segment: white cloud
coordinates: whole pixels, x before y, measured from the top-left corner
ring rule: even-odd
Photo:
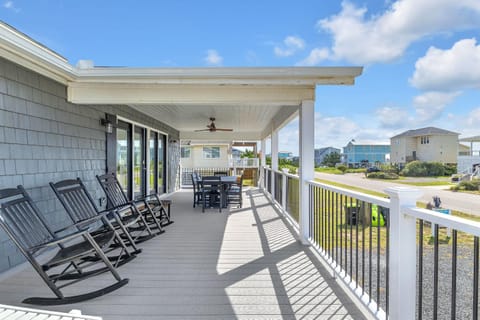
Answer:
[[[480,27],[480,5],[478,1],[470,0],[399,0],[392,3],[388,10],[384,14],[367,16],[367,11],[365,7],[360,8],[347,1],[342,2],[342,9],[340,13],[319,21],[317,25],[319,29],[330,33],[333,37],[332,53],[336,59],[344,59],[355,63],[366,64],[378,62],[389,62],[402,56],[407,47],[413,42],[431,34],[476,28]]]
[[[442,50],[434,47],[430,47],[424,57],[419,58],[415,65],[416,69],[410,81],[412,85],[420,89],[427,90],[443,90],[447,91],[460,90],[471,88],[480,88],[480,45],[477,45],[475,39],[464,39],[455,43],[450,50]]]
[[[317,65],[321,62],[329,58],[330,54],[329,50],[326,48],[315,48],[310,52],[309,56],[305,58],[305,59],[297,63],[297,65],[302,66],[312,66]]]
[[[287,36],[283,41],[283,46],[275,46],[274,48],[274,52],[276,56],[281,57],[286,57],[294,55],[297,52],[304,49],[305,48],[305,44],[304,40],[298,37],[294,36]]]
[[[15,12],[20,12],[20,9],[16,7],[13,1],[5,1],[3,5],[3,7],[9,10],[11,10]]]
[[[479,129],[478,125],[480,122],[480,107],[479,107],[470,111],[470,112],[466,120],[467,125],[471,127],[476,131],[475,135],[478,135],[478,131]]]
[[[205,61],[207,65],[214,66],[221,66],[223,62],[223,57],[219,55],[217,51],[212,49],[208,50],[207,49],[207,54],[203,61]]]
[[[413,104],[416,113],[415,122],[420,125],[431,121],[440,117],[444,110],[446,106],[452,102],[455,97],[459,95],[459,92],[437,92],[431,91],[418,96],[414,97]]]
[[[404,127],[409,124],[406,124],[411,121],[408,111],[404,108],[394,107],[383,107],[375,111],[376,116],[379,121],[381,127],[391,129],[396,129]]]

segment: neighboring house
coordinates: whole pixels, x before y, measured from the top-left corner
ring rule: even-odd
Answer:
[[[382,164],[388,162],[390,151],[390,145],[387,144],[375,143],[358,142],[352,139],[344,148],[343,161],[347,166],[352,167],[363,167],[370,166],[374,164]]]
[[[241,158],[242,152],[241,150],[234,148],[233,147],[231,151],[232,157],[232,158],[236,159]]]
[[[182,168],[225,168],[229,167],[229,160],[228,151],[230,146],[226,144],[220,145],[199,145],[181,146],[181,160],[180,160]]]
[[[474,172],[476,168],[480,166],[480,135],[471,137],[467,137],[459,139],[460,143],[459,145],[459,149],[457,165],[457,173],[470,173]],[[471,146],[467,146],[461,143],[469,143]]]
[[[292,152],[286,151],[282,151],[278,152],[278,158],[281,159],[291,159],[293,155]]]
[[[341,152],[341,149],[336,148],[332,147],[326,147],[322,148],[319,148],[314,150],[314,158],[315,166],[319,166],[323,163],[325,156],[326,156],[332,153],[338,153],[340,156]]]
[[[409,130],[390,138],[391,142],[391,163],[404,164],[415,160],[446,163],[451,164],[456,164],[457,160],[459,145],[458,139],[459,133],[454,132],[434,127],[427,127],[414,130]]]

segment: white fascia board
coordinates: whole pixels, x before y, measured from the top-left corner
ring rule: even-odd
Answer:
[[[78,82],[87,83],[141,83],[146,84],[150,83],[157,84],[208,84],[235,85],[278,85],[301,86],[314,86],[318,84],[353,84],[355,78],[362,73],[362,67],[268,67],[246,68],[241,67],[233,68],[140,68],[114,67],[110,68],[96,67],[89,69],[77,69]]]
[[[251,86],[231,85],[227,86],[217,85],[202,85],[186,84],[182,85],[164,84],[145,84],[105,83],[90,84],[74,82],[69,84],[67,94],[69,102],[80,104],[129,104],[133,105],[142,104],[200,104],[204,103],[213,105],[220,104],[238,104],[279,105],[299,105],[302,100],[310,100],[314,98],[315,90],[314,86],[267,86],[263,85]]]
[[[6,24],[0,22],[0,52],[1,56],[18,64],[55,80],[61,83],[66,84],[76,78],[75,72],[75,68],[68,63],[66,59],[30,38],[24,34]]]

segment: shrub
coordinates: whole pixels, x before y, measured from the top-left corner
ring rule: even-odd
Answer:
[[[339,170],[343,173],[345,173],[348,168],[346,167],[348,166],[342,165],[338,165],[337,168]]]
[[[480,190],[480,181],[476,180],[478,181],[463,181],[456,185],[451,187],[451,190],[458,191],[476,191]]]
[[[451,175],[451,173],[454,169],[452,167],[448,167],[441,163],[437,162],[432,162],[412,161],[406,165],[404,169],[399,173],[404,176],[417,177],[438,176]]]
[[[396,173],[390,172],[372,172],[367,175],[367,178],[379,179],[394,180],[399,178],[399,177]]]

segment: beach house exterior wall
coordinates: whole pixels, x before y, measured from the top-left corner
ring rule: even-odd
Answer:
[[[453,132],[446,130],[433,127],[429,127],[419,129],[406,131],[391,138],[391,163],[404,164],[416,160],[434,162],[438,162],[454,164],[457,163],[458,149],[458,133]]]
[[[326,147],[324,148],[318,148],[314,150],[315,160],[315,166],[320,166],[326,156],[332,153],[338,153],[340,156],[341,151],[340,149],[332,147]]]
[[[229,145],[224,144],[222,145],[200,145],[182,146],[181,159],[181,164],[182,168],[225,168],[229,167]]]
[[[388,155],[390,152],[390,145],[384,144],[373,144],[351,141],[344,147],[343,158],[345,164],[352,167],[365,166],[381,163],[379,164],[386,163],[388,159]]]
[[[113,135],[105,133],[105,127],[101,125],[100,120],[106,117],[106,113],[117,115],[127,121],[166,133],[170,140],[178,139],[178,132],[165,124],[140,114],[127,106],[114,106],[76,105],[66,101],[67,90],[65,86],[0,57],[0,189],[23,185],[27,190],[54,229],[60,228],[67,223],[66,217],[48,184],[49,182],[80,177],[95,200],[105,197],[94,175],[106,173],[107,167],[107,137]],[[22,256],[4,232],[0,229],[0,273],[24,261]],[[167,162],[168,170],[176,168]],[[174,187],[175,181],[169,184],[170,189]],[[174,173],[168,175],[175,177]]]

